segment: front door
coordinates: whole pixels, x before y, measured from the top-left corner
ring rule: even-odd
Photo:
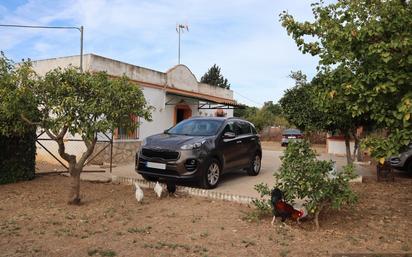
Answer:
[[[240,166],[241,164],[241,159],[239,159],[239,152],[242,151],[240,143],[241,141],[238,136],[239,132],[239,129],[237,125],[232,121],[230,121],[226,126],[223,131],[221,135],[221,139],[220,146],[222,150],[223,160],[224,158],[224,164],[225,170],[229,170],[234,169]],[[231,132],[236,134],[236,137],[232,139],[223,139],[223,134],[226,132]]]
[[[192,116],[192,112],[191,108],[187,105],[183,104],[178,104],[180,105],[176,105],[175,112],[175,124],[179,123],[181,121],[189,118]]]

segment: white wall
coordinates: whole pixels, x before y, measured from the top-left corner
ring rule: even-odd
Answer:
[[[83,142],[75,141],[76,142],[70,141],[65,141],[65,148],[67,154],[75,155],[77,160],[79,159],[86,150],[86,146]],[[40,139],[40,143],[56,156],[59,160],[68,165],[66,161],[61,158],[58,153],[58,143],[53,140],[49,140],[50,138],[45,134],[44,134],[38,138]],[[56,164],[59,162],[53,158],[40,144],[36,143],[37,151],[36,160]],[[68,133],[65,137],[65,139],[81,139],[80,135],[72,136]]]
[[[199,83],[189,68],[184,65],[176,65],[165,73],[133,65],[92,54],[88,54],[83,56],[83,67],[85,71],[106,71],[109,75],[118,76],[127,75],[130,79],[155,84],[161,86],[165,85],[197,93],[201,93],[213,96],[229,99],[233,99],[233,91]],[[165,102],[170,100],[172,96],[166,95],[163,89],[147,87],[142,87],[145,98],[150,106],[156,107],[152,114],[152,123],[141,119],[141,124],[139,130],[139,140],[151,135],[159,133],[174,125],[175,105],[165,105]],[[50,70],[59,67],[65,68],[70,65],[79,66],[79,56],[70,56],[68,57],[63,57],[37,61],[33,61],[33,68],[39,75],[43,75]],[[198,110],[198,105],[189,105],[192,110],[192,116],[215,116],[216,109],[205,110]],[[227,113],[227,117],[233,117],[233,110],[223,110]],[[51,141],[46,143],[54,150],[54,142]],[[173,102],[175,103],[179,101],[179,97],[173,96]],[[78,145],[78,149],[81,150],[83,146]]]
[[[331,154],[346,156],[346,149],[345,142],[344,140],[328,139],[327,140],[327,145],[328,153]],[[351,141],[350,144],[350,149],[351,153],[353,153],[354,147],[354,141]]]

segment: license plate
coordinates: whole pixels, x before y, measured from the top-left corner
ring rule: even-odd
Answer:
[[[146,165],[149,168],[160,169],[165,170],[166,168],[166,164],[161,163],[147,162]]]
[[[297,137],[293,136],[289,136],[290,139],[295,139]]]

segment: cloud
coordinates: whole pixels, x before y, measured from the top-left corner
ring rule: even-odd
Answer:
[[[269,100],[277,101],[285,89],[293,85],[293,81],[288,78],[289,71],[300,69],[309,74],[313,74],[317,61],[314,57],[301,55],[294,43],[278,22],[278,15],[283,9],[293,14],[300,20],[311,19],[310,0],[269,1],[241,0],[236,1],[206,0],[178,0],[174,1],[160,0],[63,0],[59,1],[29,0],[22,4],[13,7],[0,3],[0,23],[77,26],[81,25],[85,26],[84,43],[85,52],[94,53],[141,66],[164,71],[177,63],[177,34],[175,30],[176,23],[189,23],[189,32],[182,34],[182,60],[194,73],[198,79],[215,63],[221,67],[224,75],[230,82],[240,101],[252,105]],[[74,30],[25,30],[0,28],[2,33],[0,40],[1,49],[10,57],[16,60],[27,58],[36,59],[77,54],[79,50],[79,32]],[[242,99],[240,94],[254,100]]]

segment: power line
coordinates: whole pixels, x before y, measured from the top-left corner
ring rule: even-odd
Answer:
[[[4,27],[21,28],[40,29],[77,29],[80,33],[80,71],[83,72],[83,37],[84,27],[82,26],[78,27],[72,26],[47,26],[31,25],[27,25],[7,24],[0,24],[0,27]]]
[[[263,105],[263,104],[249,98],[237,92],[232,89],[234,93],[235,93],[244,98],[256,104],[264,106]]]
[[[45,26],[29,25],[25,25],[7,24],[0,24],[1,27],[10,27],[27,28],[31,28],[48,29],[76,29],[80,31],[81,31],[81,27],[67,26]]]

